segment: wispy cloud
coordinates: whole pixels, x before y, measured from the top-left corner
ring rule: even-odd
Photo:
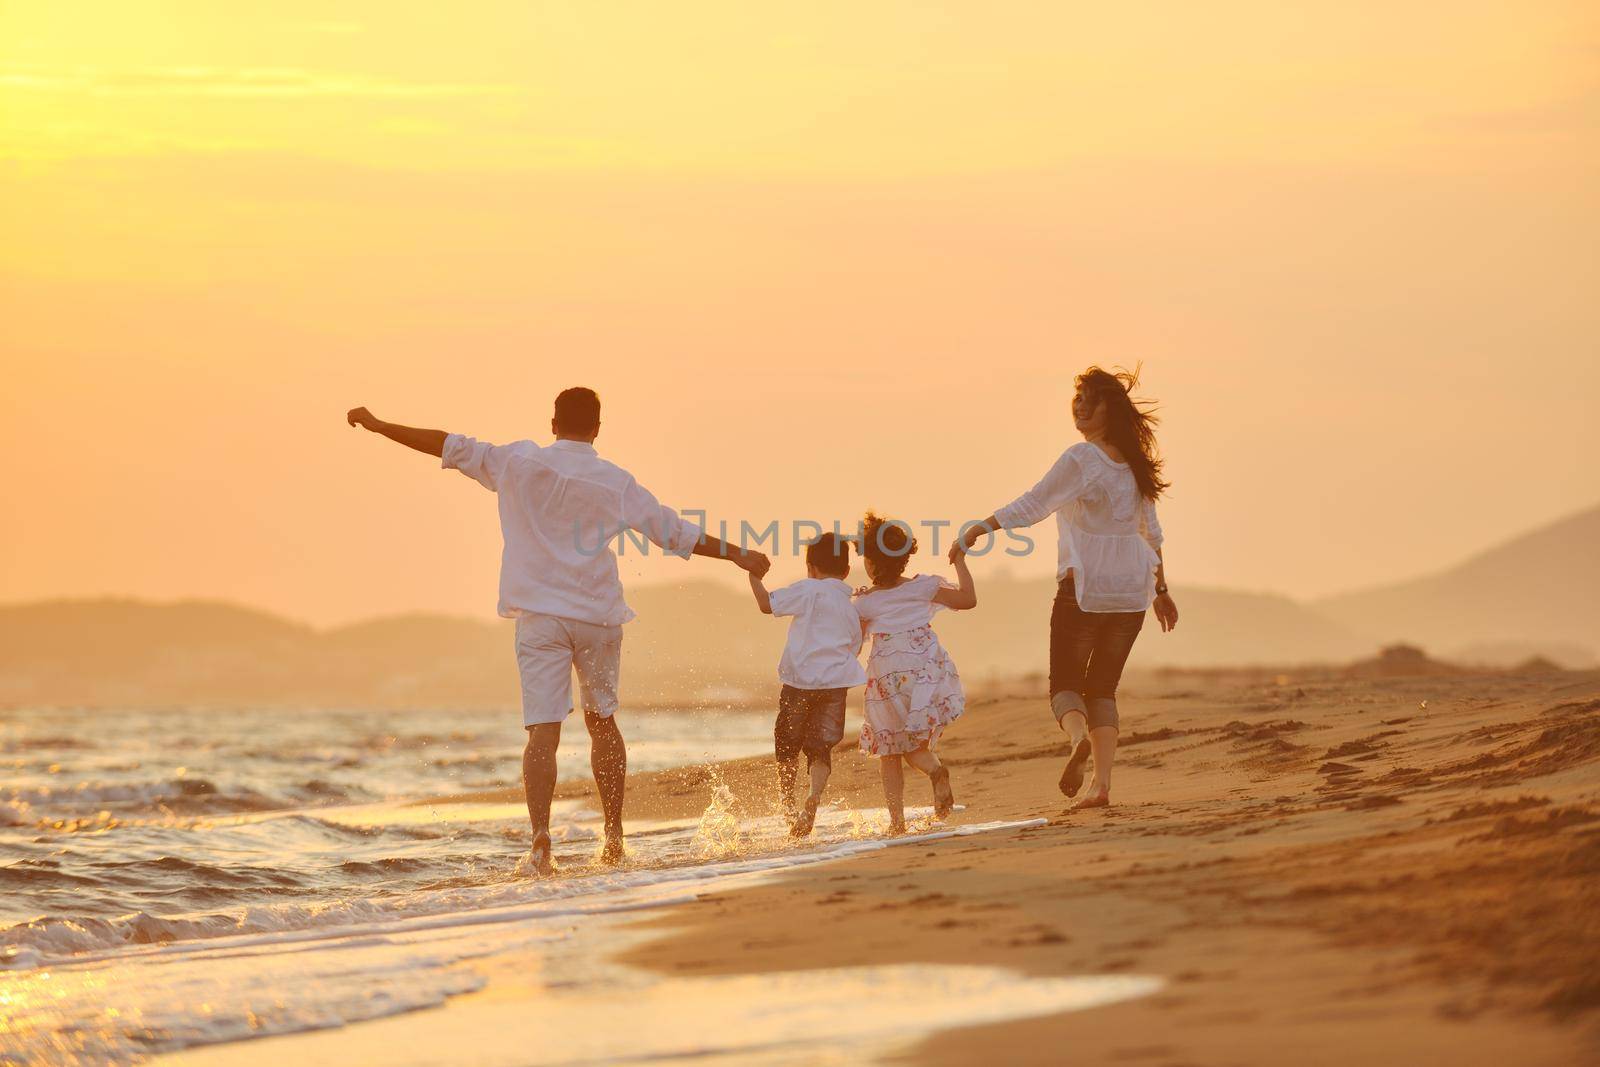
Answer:
[[[351,35],[365,32],[366,27],[362,23],[347,21],[320,21],[318,22],[307,22],[295,24],[293,28],[305,33],[336,35]]]
[[[1570,133],[1591,132],[1600,126],[1600,87],[1584,92],[1517,109],[1473,112],[1448,115],[1436,121],[1438,125],[1481,132],[1517,134],[1524,133]]]
[[[234,97],[245,98],[365,97],[370,98],[424,98],[480,95],[515,91],[513,86],[484,84],[410,82],[290,68],[239,68],[172,67],[117,71],[13,69],[0,70],[0,90],[59,94]]]

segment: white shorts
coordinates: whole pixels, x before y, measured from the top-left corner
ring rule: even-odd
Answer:
[[[520,672],[524,726],[564,722],[572,709],[571,676],[576,668],[583,711],[603,717],[612,717],[618,706],[617,687],[621,657],[622,627],[594,624],[552,616],[527,614],[516,618],[516,652]]]

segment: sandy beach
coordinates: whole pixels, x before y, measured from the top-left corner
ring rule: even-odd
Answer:
[[[1187,674],[1131,681],[1112,810],[1069,814],[1055,788],[1063,744],[1038,695],[1022,687],[975,700],[944,743],[962,809],[951,825],[1045,817],[1043,825],[877,851],[795,869],[628,919],[619,962],[659,983],[895,964],[985,965],[1035,977],[1136,974],[1163,978],[1161,991],[1113,1005],[928,1034],[874,1055],[892,1063],[1060,1063],[1076,1058],[1151,1064],[1278,1064],[1293,1058],[1316,1062],[1578,1063],[1600,1053],[1600,674],[1571,672],[1371,678],[1313,670],[1286,674]],[[368,1057],[456,1032],[475,1004],[538,997],[539,989],[502,968],[482,989],[433,1010],[327,1032],[197,1050],[192,1062],[262,1062],[291,1054],[311,1062]],[[630,816],[645,819],[691,818],[705,812],[714,782],[728,786],[733,814],[751,819],[771,812],[770,762],[750,759],[638,776],[630,785]],[[882,806],[873,763],[841,751],[830,796],[843,808]],[[821,1040],[793,1062],[848,1062],[852,1048]],[[483,1047],[522,1039],[502,1032]]]

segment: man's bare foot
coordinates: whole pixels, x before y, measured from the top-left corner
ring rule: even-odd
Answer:
[[[535,836],[529,852],[518,861],[514,872],[519,876],[538,877],[548,877],[554,873],[550,839],[546,832]]]
[[[1062,793],[1069,798],[1076,796],[1083,784],[1085,767],[1092,751],[1089,740],[1086,736],[1078,742],[1069,758],[1060,778],[1059,787]]]
[[[1110,807],[1109,789],[1092,788],[1068,808],[1074,811],[1088,809]]]
[[[820,801],[820,797],[816,795],[809,795],[800,809],[792,818],[790,831],[791,835],[797,838],[807,837],[811,834]]]
[[[948,816],[955,806],[955,800],[950,782],[950,776],[948,768],[941,765],[930,776],[934,794],[934,814],[936,818],[942,819]]]
[[[623,835],[621,830],[606,832],[603,846],[599,855],[599,863],[608,866],[615,866],[621,864],[624,860],[626,855]]]
[[[892,820],[889,824],[887,832],[889,836],[901,836],[907,833],[906,823],[903,820],[897,821]]]

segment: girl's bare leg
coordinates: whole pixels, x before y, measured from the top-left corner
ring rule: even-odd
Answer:
[[[1092,784],[1080,799],[1073,805],[1073,809],[1110,806],[1109,800],[1111,773],[1118,741],[1118,729],[1114,726],[1102,726],[1089,730],[1089,739],[1093,754],[1094,766],[1094,776]]]
[[[949,774],[937,757],[925,746],[905,755],[905,760],[930,777],[934,791],[934,812],[936,817],[942,818],[950,813],[954,806],[954,797],[949,782]]]
[[[941,765],[939,759],[925,746],[904,754],[904,760],[926,775],[932,775]]]
[[[902,761],[899,754],[880,758],[880,768],[884,789],[885,798],[890,820],[890,833],[903,833],[905,829],[903,800],[904,780]]]

